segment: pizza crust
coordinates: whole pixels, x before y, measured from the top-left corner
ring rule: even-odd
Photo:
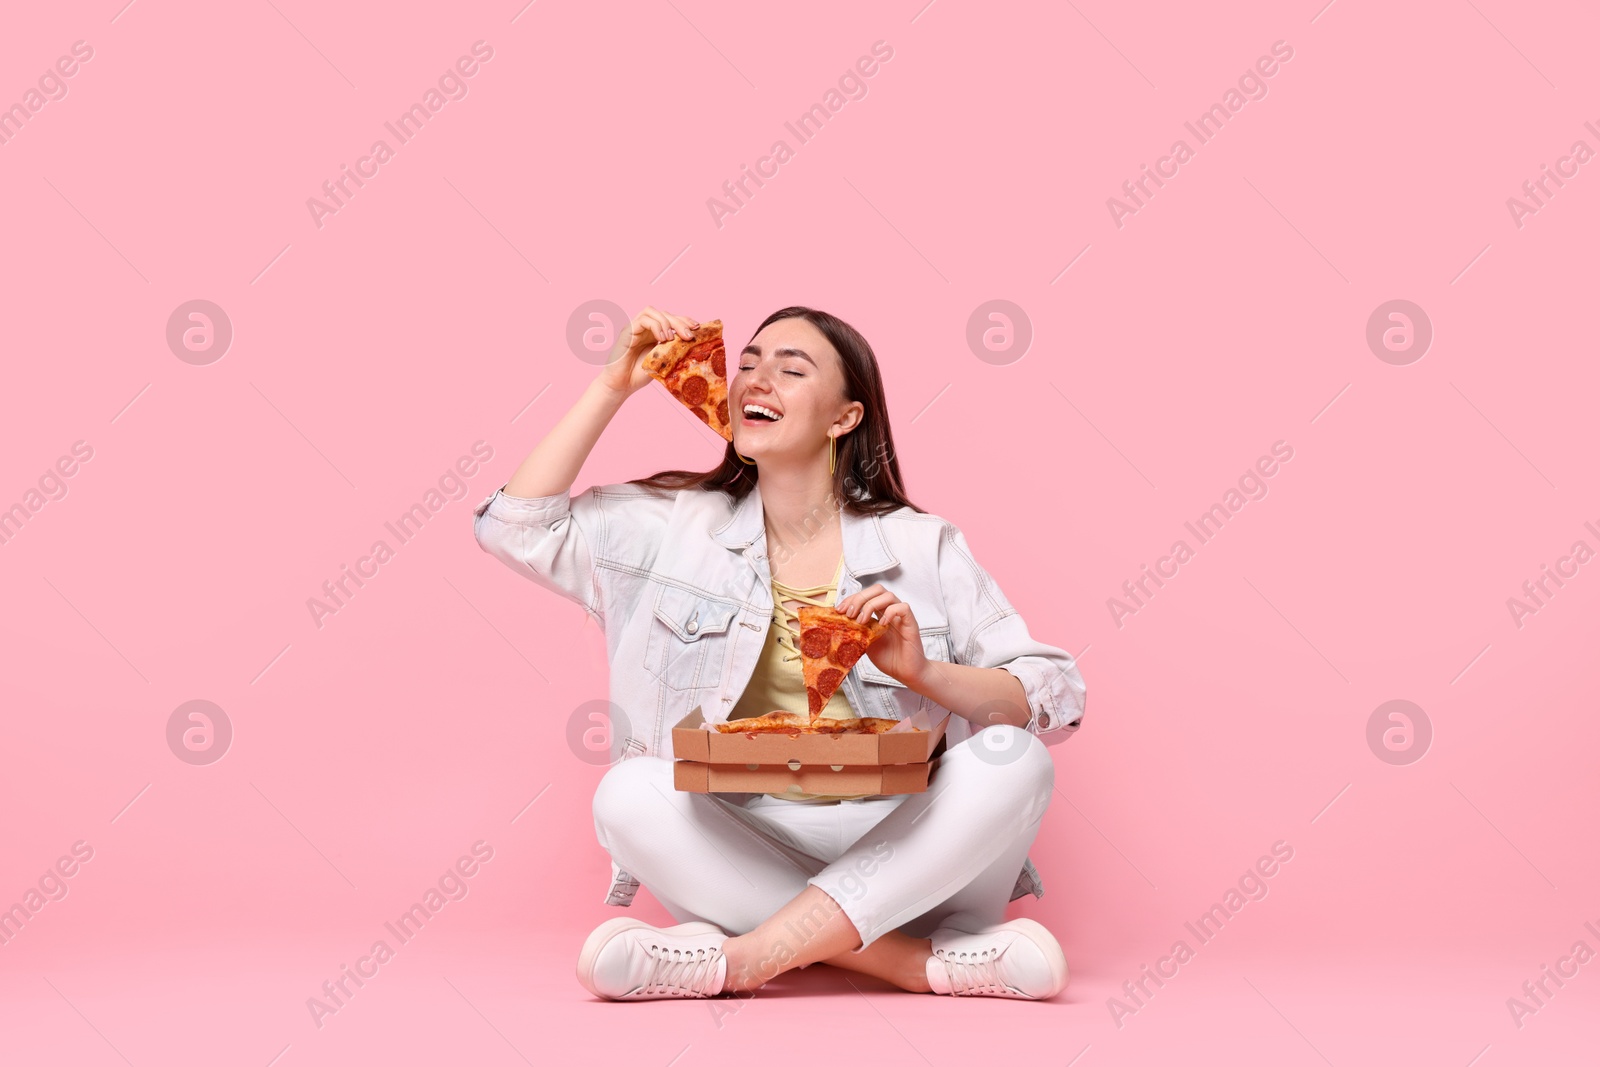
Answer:
[[[899,724],[899,720],[876,717],[839,719],[827,718],[809,721],[803,716],[791,712],[776,710],[760,716],[737,719],[714,725],[718,731],[724,733],[768,733],[781,732],[804,733],[860,733],[879,734],[889,732]]]
[[[668,340],[655,346],[643,359],[644,370],[659,378],[693,348],[714,339],[720,339],[723,327],[720,318],[698,325],[692,338],[685,339],[675,334]]]
[[[722,336],[722,321],[718,319],[700,325],[689,340],[675,335],[654,347],[642,360],[643,369],[659,380],[675,398],[731,444],[733,439],[731,418],[727,400],[726,351]],[[705,383],[703,388],[693,380]]]

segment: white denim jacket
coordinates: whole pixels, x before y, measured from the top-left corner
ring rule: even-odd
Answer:
[[[536,498],[516,498],[498,490],[474,509],[474,533],[480,546],[523,576],[579,604],[604,630],[610,667],[610,699],[627,718],[612,729],[627,732],[622,758],[643,755],[671,758],[670,727],[698,705],[709,722],[724,722],[752,675],[772,621],[773,606],[759,483],[738,503],[719,490],[662,490],[622,483]],[[1072,654],[1036,640],[990,575],[974,559],[959,528],[942,518],[903,507],[879,517],[840,512],[844,562],[837,599],[879,582],[912,608],[928,659],[1007,670],[1021,680],[1031,712],[1025,728],[1050,745],[1070,737],[1082,723],[1086,689]],[[922,708],[937,720],[945,710],[877,669],[864,656],[844,679],[846,698],[859,715],[901,719]],[[605,903],[629,905],[639,883],[615,865]],[[1029,859],[1011,896],[1043,895],[1042,880]],[[945,743],[953,746],[972,735],[970,720],[951,715]]]

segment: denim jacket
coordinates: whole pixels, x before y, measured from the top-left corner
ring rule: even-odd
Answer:
[[[645,755],[671,759],[671,725],[698,706],[710,722],[725,721],[754,671],[772,621],[773,606],[759,483],[739,502],[719,490],[662,490],[622,482],[535,498],[518,498],[497,490],[474,509],[474,533],[479,545],[521,575],[581,606],[606,634],[611,700],[625,718],[612,729],[626,732],[621,758]],[[838,600],[878,581],[913,609],[928,660],[1006,669],[1024,686],[1030,713],[1026,728],[1047,744],[1059,743],[1078,729],[1085,709],[1085,686],[1072,654],[1036,640],[990,575],[976,562],[960,529],[942,518],[903,507],[882,516],[840,511],[844,561]],[[879,670],[864,656],[843,680],[846,698],[859,715],[901,719],[924,709],[937,721],[945,710]],[[615,864],[605,903],[627,906],[640,884]],[[1043,895],[1042,880],[1029,859],[1011,896]],[[953,746],[972,735],[970,720],[951,715],[945,743]]]

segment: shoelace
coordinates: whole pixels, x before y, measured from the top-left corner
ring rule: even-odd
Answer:
[[[716,971],[716,964],[723,954],[719,948],[700,948],[689,950],[668,947],[655,943],[648,943],[646,947],[653,960],[651,973],[640,991],[646,993],[662,992],[677,996],[709,995],[718,991],[705,988],[713,981]]]
[[[998,964],[1003,948],[989,948],[977,953],[967,952],[954,952],[941,956],[950,979],[952,991],[954,995],[989,993],[1001,995],[1018,995],[1016,991],[1004,983],[998,976]]]

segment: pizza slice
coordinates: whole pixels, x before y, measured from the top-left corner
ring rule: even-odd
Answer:
[[[875,620],[858,622],[835,608],[815,605],[802,605],[798,610],[802,667],[811,717],[815,722],[847,673],[866,651],[867,647],[887,632],[887,626]]]
[[[809,726],[806,718],[795,713],[781,710],[774,710],[763,715],[746,717],[715,724],[717,731],[725,733],[752,733],[797,732]]]
[[[724,438],[733,442],[732,425],[729,412],[725,346],[722,335],[722,323],[720,319],[700,324],[691,339],[673,338],[656,346],[644,358],[642,364],[647,372],[662,382],[669,392]]]
[[[846,719],[822,718],[811,720],[809,716],[782,710],[775,710],[759,716],[741,718],[717,725],[717,729],[726,733],[773,733],[838,734],[856,732],[868,732],[859,727],[860,719]]]
[[[805,717],[787,711],[775,710],[762,715],[737,719],[715,725],[716,730],[723,733],[854,733],[877,734],[888,732],[898,725],[900,720],[874,717],[843,719],[822,718],[808,722]]]
[[[887,733],[899,725],[902,720],[877,717],[865,717],[854,721],[857,725],[854,732],[873,734]],[[922,732],[918,727],[910,727],[911,732]]]

